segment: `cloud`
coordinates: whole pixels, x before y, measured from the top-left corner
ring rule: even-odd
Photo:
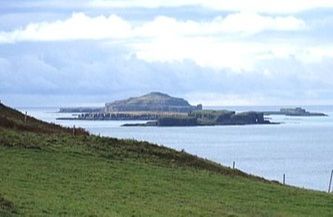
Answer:
[[[146,43],[145,42],[134,45],[135,52],[138,58],[151,62],[174,62],[187,60],[192,60],[202,67],[207,67],[216,69],[227,68],[234,70],[251,69],[257,60],[256,57],[262,48],[252,44],[229,42],[222,42],[215,38],[191,37],[193,38],[172,37],[174,38],[167,37],[169,38],[158,38]]]
[[[209,21],[201,22],[189,20],[185,21],[180,21],[173,18],[161,16],[157,17],[153,20],[136,25],[129,22],[116,15],[90,17],[83,13],[74,13],[71,17],[65,20],[60,20],[52,22],[43,22],[30,24],[23,28],[7,32],[0,32],[0,42],[4,43],[20,41],[42,41],[65,40],[91,40],[114,39],[128,39],[148,37],[188,36],[207,35],[211,35],[225,33],[239,33],[252,34],[264,31],[295,31],[304,29],[307,25],[301,20],[291,16],[283,17],[272,17],[255,14],[249,14],[237,13],[229,15],[226,17],[217,17]]]
[[[305,29],[306,25],[304,21],[291,16],[281,17],[275,17],[263,16],[253,13],[235,13],[237,14],[232,14],[228,16],[224,19],[219,18],[218,20],[220,23],[222,29],[226,32],[236,32],[255,33],[267,30],[280,31],[292,31]]]
[[[332,103],[333,68],[332,17],[332,0],[304,1],[273,1],[187,0],[153,1],[147,0],[79,1],[69,0],[53,1],[31,0],[23,1],[14,0],[3,4],[0,25],[0,97],[11,95],[13,100],[18,95],[27,103],[37,94],[47,101],[48,96],[57,96],[58,100],[69,99],[65,102],[104,102],[119,98],[142,94],[153,90],[166,92],[173,95],[186,97],[193,102],[213,105],[224,104],[289,104],[302,102],[323,103]]]
[[[272,13],[283,14],[294,13],[320,8],[333,8],[333,0],[317,0],[313,1],[295,0],[292,1],[288,0],[246,0],[248,1],[240,0],[208,0],[171,0],[167,1],[145,0],[93,0],[87,3],[88,6],[99,8],[131,8],[135,7],[148,8],[173,7],[192,6],[199,6],[215,10],[226,11],[236,11],[256,13]]]
[[[40,9],[69,10],[73,11],[95,9],[101,10],[106,9],[121,9],[134,8],[151,9],[168,8],[191,7],[195,6],[216,11],[249,12],[254,13],[279,14],[286,14],[297,13],[310,10],[318,9],[333,8],[333,0],[278,0],[280,1],[272,0],[225,0],[170,0],[166,1],[158,0],[82,0],[79,2],[76,0],[56,0],[58,1],[51,0],[47,1],[41,0],[12,0],[10,1],[3,2],[3,8],[33,10]]]
[[[9,32],[0,32],[0,42],[6,43],[21,41],[44,41],[67,40],[96,40],[116,38],[117,39],[123,39],[128,37],[131,33],[131,28],[130,24],[119,17],[115,15],[107,16],[109,17],[104,16],[90,17],[82,13],[74,13],[70,18],[63,21],[59,20],[54,22],[46,22],[34,23],[27,25],[24,29],[19,29]]]
[[[304,31],[307,25],[301,20],[297,18],[289,16],[266,16],[250,13],[235,13],[222,17],[218,16],[210,20],[203,21],[185,20],[178,20],[171,17],[159,16],[152,20],[139,23],[132,23],[116,15],[105,16],[103,15],[91,17],[83,13],[74,13],[70,18],[63,20],[59,20],[52,22],[42,22],[32,23],[23,28],[5,32],[0,32],[0,43],[14,43],[24,41],[62,41],[85,40],[102,40],[109,41],[113,43],[120,43],[140,58],[149,62],[156,61],[183,61],[187,59],[194,61],[201,66],[206,67],[221,68],[225,67],[235,69],[250,69],[256,61],[252,56],[259,52],[267,51],[260,47],[256,47],[258,43],[245,43],[244,38],[266,31]]]
[[[2,95],[10,94],[45,95],[60,95],[72,97],[75,102],[75,95],[86,95],[88,101],[96,95],[103,98],[95,98],[104,102],[119,98],[142,94],[154,90],[165,92],[175,95],[186,96],[194,103],[202,102],[208,105],[229,104],[261,104],[288,101],[310,99],[320,99],[332,94],[333,76],[330,71],[333,66],[333,61],[329,59],[322,60],[318,63],[306,64],[292,57],[276,59],[271,59],[261,63],[254,71],[240,74],[229,70],[215,70],[199,66],[194,61],[170,62],[149,62],[141,60],[134,56],[128,56],[126,51],[120,49],[119,45],[114,45],[109,49],[105,49],[96,42],[67,42],[43,43],[29,42],[31,43],[10,45],[10,51],[4,52],[5,48],[1,46],[0,55],[0,91]]]
[[[128,51],[118,44],[110,44],[106,47],[103,43],[96,41],[58,41],[56,42],[31,42],[0,45],[0,97],[4,102],[8,100],[17,105],[40,105],[40,103],[51,105],[58,105],[82,103],[102,103],[152,91],[162,91],[176,96],[185,97],[193,103],[202,103],[206,105],[232,105],[301,104],[305,101],[309,103],[332,103],[332,95],[333,75],[331,71],[333,64],[332,58],[326,58],[314,63],[309,63],[301,61],[292,56],[284,56],[267,59],[258,63],[253,70],[240,73],[229,69],[215,69],[200,66],[194,61],[189,60],[164,62],[158,61],[149,62],[141,59],[134,55],[128,55]]]
[[[149,62],[174,62],[187,60],[191,60],[202,67],[212,68],[217,70],[222,69],[229,69],[235,73],[245,74],[258,69],[262,63],[282,59],[286,60],[291,58],[306,64],[310,64],[319,63],[326,59],[333,59],[333,46],[330,44],[323,44],[319,45],[315,43],[304,44],[296,39],[289,39],[278,41],[268,41],[224,40],[214,37],[207,38],[203,37],[182,38],[180,37],[169,38],[160,38],[147,42],[137,43],[133,48],[138,58],[142,59]],[[263,73],[267,73],[263,68]]]
[[[200,22],[191,20],[179,21],[173,18],[161,16],[157,17],[153,20],[135,28],[134,31],[138,36],[160,36],[166,37],[175,35],[188,36],[199,36],[208,35],[208,36],[227,33],[241,33],[249,35],[265,31],[297,31],[306,29],[306,25],[304,21],[291,16],[279,17],[264,16],[253,13],[234,13],[224,17],[219,16],[209,21]]]

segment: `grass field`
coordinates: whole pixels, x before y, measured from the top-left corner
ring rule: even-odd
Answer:
[[[16,125],[9,127],[0,123],[0,216],[158,216],[290,216],[333,216],[333,196],[330,194],[286,186],[246,174],[188,154],[152,144],[130,140],[121,140],[91,136],[84,134],[72,136],[70,131],[58,129],[51,132],[47,131],[40,133],[32,128],[21,129],[20,122],[15,119],[23,118],[18,114],[14,113],[7,117],[8,121],[15,121]],[[39,127],[48,128],[48,124],[40,123]]]

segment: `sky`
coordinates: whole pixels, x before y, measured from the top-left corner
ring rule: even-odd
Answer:
[[[68,0],[64,1],[24,0],[0,1],[0,101],[13,106],[81,106],[102,105],[113,100],[142,95],[152,91],[160,91],[174,96],[186,98],[193,104],[201,103],[208,106],[245,105],[333,105],[333,0],[176,0],[163,1],[153,0]]]

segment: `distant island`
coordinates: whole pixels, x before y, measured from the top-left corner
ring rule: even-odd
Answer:
[[[260,112],[248,112],[236,113],[235,111],[219,110],[203,110],[201,104],[194,106],[184,99],[173,97],[163,93],[157,92],[150,92],[152,93],[137,97],[133,97],[123,100],[118,100],[111,103],[106,103],[105,107],[96,112],[91,112],[87,109],[88,112],[84,112],[76,117],[68,118],[57,118],[63,120],[145,120],[149,122],[142,124],[126,124],[123,126],[194,126],[217,125],[234,125],[257,124],[271,124],[271,122],[264,119],[264,113]],[[77,110],[73,109],[67,109],[73,112],[82,111],[82,107]],[[67,111],[63,107],[60,111],[61,112]]]
[[[223,110],[203,110],[203,106],[200,104],[194,106],[184,99],[170,96],[164,93],[156,92],[152,92],[142,96],[119,100],[110,103],[106,103],[104,108],[86,108],[82,107],[72,108],[60,108],[59,112],[64,112],[81,113],[77,116],[73,117],[57,118],[61,120],[129,120],[148,121],[144,123],[125,124],[122,126],[195,126],[231,125],[265,124],[277,124],[265,119],[265,116],[274,115],[299,116],[328,116],[323,113],[312,113],[300,107],[292,108],[282,108],[278,111],[267,111],[261,112],[253,111],[236,113],[235,111]]]
[[[307,111],[301,107],[291,108],[282,108],[278,111],[267,111],[261,112],[253,111],[236,113],[235,111],[223,110],[203,110],[202,104],[192,105],[184,99],[170,96],[164,93],[156,92],[152,92],[138,97],[132,97],[127,99],[114,101],[110,103],[106,103],[105,107],[97,108],[87,108],[83,107],[71,108],[60,108],[59,112],[81,113],[77,116],[73,117],[57,118],[61,120],[133,120],[148,121],[144,123],[125,124],[122,126],[201,126],[224,125],[237,125],[260,124],[277,124],[265,119],[265,116],[274,115],[299,116],[328,116],[323,113],[315,113]]]
[[[295,116],[326,116],[328,115],[323,113],[311,112],[307,111],[304,109],[300,107],[295,107],[297,108],[281,108],[280,111],[268,111],[263,113],[266,115],[278,115]]]
[[[181,98],[172,97],[166,94],[158,92],[151,92],[151,93],[138,97],[133,97],[123,100],[117,100],[113,102],[105,104],[105,107],[80,107],[60,108],[59,111],[61,113],[98,113],[102,114],[113,113],[135,113],[139,112],[150,113],[159,113],[163,112],[180,113],[186,113],[197,110],[202,110],[202,105],[200,104],[195,106],[191,105],[185,100]]]
[[[120,112],[165,112],[182,113],[186,113],[198,110],[202,110],[202,105],[193,106],[189,104],[189,102],[181,98],[172,97],[166,94],[158,92],[151,92],[151,93],[138,97],[132,97],[128,99],[115,101],[111,103],[106,103],[105,108],[105,113]]]

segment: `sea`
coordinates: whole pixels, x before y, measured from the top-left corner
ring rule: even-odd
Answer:
[[[146,141],[179,150],[183,150],[194,155],[217,162],[225,166],[232,167],[234,161],[236,168],[250,174],[282,182],[284,174],[286,184],[303,188],[324,191],[328,191],[330,177],[333,166],[333,106],[301,106],[309,111],[327,113],[328,117],[292,117],[280,115],[267,116],[271,121],[282,123],[274,125],[216,126],[174,127],[120,127],[125,123],[140,123],[140,121],[100,121],[56,120],[57,117],[72,117],[78,114],[58,113],[58,108],[17,108],[20,110],[45,121],[67,126],[83,127],[91,133],[97,135]],[[240,106],[236,107],[212,107],[208,109],[225,109],[237,111],[277,111],[281,107],[271,106]]]

